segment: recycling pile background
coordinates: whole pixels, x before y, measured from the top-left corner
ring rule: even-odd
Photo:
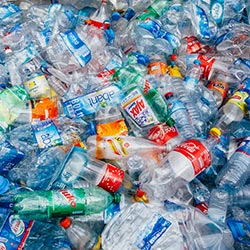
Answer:
[[[0,249],[14,250],[55,249],[101,249],[105,250],[168,249],[211,249],[215,250],[250,249],[250,22],[250,0],[147,0],[57,1],[21,0],[17,1],[1,1],[0,10],[0,208]]]

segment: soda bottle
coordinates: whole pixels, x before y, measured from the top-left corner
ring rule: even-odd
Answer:
[[[44,220],[57,217],[71,216],[82,215],[88,215],[98,213],[106,209],[112,202],[119,203],[120,201],[120,195],[116,193],[112,195],[103,189],[96,187],[91,187],[89,188],[80,189],[76,188],[67,190],[53,190],[47,191],[41,190],[30,192],[23,192],[14,196],[14,205],[13,207],[14,213],[17,218],[21,218],[39,220]]]

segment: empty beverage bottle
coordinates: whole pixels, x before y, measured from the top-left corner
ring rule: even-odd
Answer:
[[[94,249],[98,242],[98,235],[85,223],[79,220],[76,220],[69,217],[66,217],[60,220],[60,226],[64,229],[72,247],[75,249],[83,250],[89,250]]]
[[[232,155],[225,166],[224,166],[218,174],[217,178],[216,178],[215,182],[218,187],[224,187],[227,191],[232,191],[243,186],[247,181],[250,175],[249,167],[250,157],[249,151],[250,149],[250,138],[246,137]]]
[[[14,204],[13,208],[15,216],[18,218],[40,220],[44,220],[57,217],[71,216],[82,215],[86,215],[98,213],[104,210],[113,202],[120,203],[120,194],[116,193],[112,195],[103,189],[96,187],[91,187],[89,188],[78,188],[63,190],[53,190],[47,191],[41,190],[29,192],[23,192],[14,196]]]

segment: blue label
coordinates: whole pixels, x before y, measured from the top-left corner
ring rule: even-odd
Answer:
[[[168,105],[168,107],[170,110],[170,115],[180,110],[186,110],[186,108],[182,101],[178,100],[174,100],[173,102],[172,100],[172,103]]]
[[[165,39],[169,42],[173,49],[177,49],[180,45],[180,40],[175,36],[171,33],[169,32],[165,32],[159,36],[161,36],[161,37]]]
[[[16,149],[16,148],[9,143],[10,142],[5,141],[4,143],[0,145],[0,174],[5,174],[17,164],[24,158],[24,154]]]
[[[200,7],[196,5],[196,13],[199,23],[199,28],[198,32],[199,36],[203,39],[209,39],[210,37],[210,32],[208,20],[207,16],[204,10]]]
[[[12,250],[21,249],[24,244],[29,232],[27,229],[31,227],[30,222],[27,222],[20,220],[15,219],[13,214],[9,213],[6,217],[4,222],[0,230],[0,249]]]
[[[0,8],[0,19],[2,20],[16,13],[21,12],[20,8],[17,5],[13,4],[10,4],[2,6]]]
[[[101,89],[101,90],[82,96],[68,100],[67,101],[63,103],[64,111],[67,116],[71,118],[80,118],[94,113],[100,108],[103,106],[110,105],[117,105],[120,103],[121,97],[121,93],[120,89],[116,86],[109,86],[109,87]]]
[[[52,120],[48,119],[48,120],[43,121],[32,125],[32,129],[38,144],[39,148],[46,148],[59,145],[62,145],[62,140],[56,126],[55,125]]]
[[[210,7],[210,14],[214,19],[217,24],[221,24],[223,20],[224,14],[224,0],[211,0]]]
[[[72,24],[76,24],[77,20],[73,12],[74,11],[69,10],[65,10],[64,13],[68,19]]]
[[[151,248],[156,242],[166,231],[171,225],[172,224],[171,222],[167,220],[159,214],[154,214],[152,218],[151,219],[150,224],[148,224],[146,228],[144,228],[143,232],[139,232],[143,235],[138,236],[140,237],[141,236],[144,238],[138,242],[136,246],[140,249],[143,250],[150,250]]]
[[[88,162],[88,158],[84,149],[79,147],[73,146],[67,155],[64,161],[61,166],[61,170],[58,175],[54,177],[51,181],[51,184],[49,184],[49,189],[59,189],[63,189],[71,187],[74,183],[74,182],[80,178],[82,171],[84,171],[84,168]]]
[[[140,24],[139,23],[139,27],[143,28],[149,31],[155,38],[159,37],[160,32],[161,28],[159,24],[154,21],[150,19],[149,19],[145,21]]]
[[[105,208],[104,215],[104,223],[107,224],[115,215],[117,213],[121,211],[120,204],[118,203],[112,203],[106,210]]]
[[[91,52],[87,45],[82,41],[76,32],[77,31],[71,30],[64,33],[60,33],[60,35],[62,38],[65,44],[69,50],[76,59],[78,62],[80,66],[84,66],[90,61],[91,57]]]
[[[240,145],[237,149],[236,152],[238,152],[248,155],[246,156],[250,156],[250,137],[245,138],[243,141],[242,141]]]

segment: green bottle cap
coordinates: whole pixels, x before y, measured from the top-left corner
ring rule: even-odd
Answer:
[[[121,199],[121,197],[120,193],[114,193],[113,196],[113,202],[116,203],[120,203]]]

